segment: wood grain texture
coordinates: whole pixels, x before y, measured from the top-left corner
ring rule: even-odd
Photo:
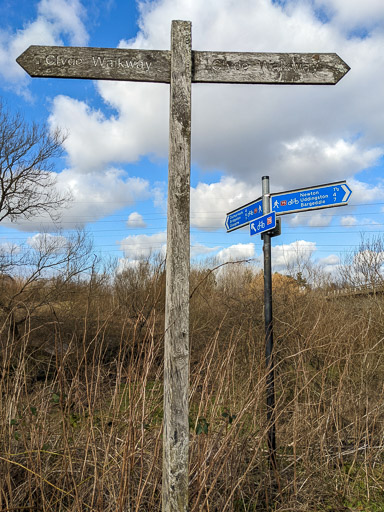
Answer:
[[[193,82],[228,83],[271,84],[308,84],[331,85],[335,84],[347,73],[350,68],[337,54],[305,53],[256,53],[244,52],[240,53],[234,52],[204,52],[194,51],[193,56]]]
[[[269,53],[192,51],[192,82],[219,83],[280,84],[307,84],[330,85],[336,84],[351,68],[335,53]],[[153,82],[170,83],[171,67],[171,51],[101,48],[43,46],[31,46],[15,60],[33,77],[72,78]]]
[[[173,21],[171,39],[170,131],[169,150],[167,245],[166,268],[165,344],[164,377],[164,409],[162,507],[163,512],[185,512],[188,507],[188,461],[189,439],[188,403],[189,385],[189,284],[190,262],[190,174],[191,140],[191,22]]]
[[[20,66],[33,77],[72,78],[133,81],[138,81],[170,83],[170,51],[103,48],[78,47],[40,46],[31,46],[16,59]]]

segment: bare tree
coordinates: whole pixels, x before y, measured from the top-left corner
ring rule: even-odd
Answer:
[[[46,212],[54,220],[58,220],[60,209],[68,201],[69,196],[60,194],[55,186],[56,180],[53,170],[54,166],[54,159],[60,156],[62,152],[63,135],[57,130],[52,134],[44,127],[39,127],[36,123],[28,124],[20,114],[11,114],[0,101],[0,221],[6,218],[15,222],[18,218],[27,219]]]
[[[1,345],[1,330],[6,324],[10,328],[15,340],[20,339],[20,327],[40,314],[38,313],[48,306],[52,307],[68,296],[68,289],[73,283],[89,281],[89,275],[96,274],[98,261],[93,252],[93,244],[85,231],[79,230],[64,236],[60,231],[54,234],[42,233],[36,235],[24,245],[18,246],[9,245],[8,247],[0,246],[0,322],[3,326],[0,330],[0,347]]]
[[[340,280],[342,284],[353,288],[368,287],[375,293],[377,289],[382,287],[384,282],[384,239],[382,235],[369,237],[361,233],[361,240],[358,249],[347,255],[343,265],[339,268]]]

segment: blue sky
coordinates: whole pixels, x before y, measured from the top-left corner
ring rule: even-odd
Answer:
[[[136,2],[128,0],[4,0],[0,6],[0,96],[11,111],[21,111],[26,119],[46,123],[50,129],[61,128],[68,134],[63,158],[57,162],[57,185],[60,190],[71,189],[73,202],[62,214],[62,229],[67,230],[83,225],[94,237],[95,251],[106,257],[111,255],[129,264],[156,251],[165,250],[167,173],[169,86],[164,84],[30,78],[14,61],[31,44],[158,49],[169,49],[171,19],[192,20],[192,45],[195,50],[290,52],[336,52],[352,69],[336,86],[289,86],[193,84],[192,99],[191,247],[193,258],[215,257],[219,262],[240,258],[261,259],[262,241],[249,236],[248,227],[227,234],[224,227],[225,213],[260,197],[261,177],[269,174],[273,192],[312,186],[346,179],[353,192],[349,207],[283,216],[282,235],[273,240],[273,260],[276,270],[281,270],[302,253],[330,272],[334,271],[345,254],[358,246],[361,232],[382,235],[384,220],[384,53],[384,3],[380,0],[253,0],[169,0]],[[28,243],[41,232],[55,230],[48,218],[41,217],[15,224],[4,222],[0,228],[0,243]]]

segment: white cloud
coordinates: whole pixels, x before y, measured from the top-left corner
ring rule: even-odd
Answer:
[[[283,217],[284,222],[286,222],[292,227],[304,226],[313,227],[326,227],[330,225],[333,219],[334,215],[338,215],[340,212],[337,208],[329,208],[321,211],[311,210],[313,211],[304,211],[297,214],[287,215]]]
[[[58,235],[54,235],[47,233],[39,233],[27,239],[27,243],[31,248],[36,250],[45,254],[59,254],[63,252],[68,246],[68,240],[64,236]]]
[[[274,271],[300,271],[311,258],[312,254],[316,251],[316,243],[310,241],[300,240],[292,243],[272,246],[272,262]]]
[[[217,253],[216,258],[221,262],[248,260],[254,258],[255,254],[255,247],[254,243],[250,243],[246,244],[238,243],[240,244],[233,245],[227,248],[223,249]]]
[[[334,254],[332,254],[328,256],[327,257],[319,259],[318,262],[321,265],[328,266],[332,266],[339,265],[340,263],[340,257]]]
[[[124,257],[119,259],[118,272],[122,272],[126,268],[136,267],[142,261],[158,254],[163,258],[166,258],[167,246],[167,236],[166,231],[162,233],[157,233],[154,235],[135,235],[129,236],[120,242],[120,248],[124,253]],[[191,259],[197,258],[201,256],[206,256],[215,252],[220,248],[218,247],[209,247],[198,242],[193,242],[191,245]]]
[[[323,8],[331,19],[333,23],[337,24],[341,29],[347,30],[370,27],[374,27],[384,22],[384,5],[382,0],[370,0],[366,2],[361,2],[361,0],[315,0],[315,4]]]
[[[131,228],[144,228],[147,226],[142,216],[142,215],[137,212],[132,212],[129,216],[127,222],[127,226]]]
[[[167,212],[167,204],[166,187],[166,183],[163,183],[155,182],[154,186],[152,189],[153,198],[154,206],[160,210],[165,213]]]
[[[143,260],[133,260],[126,258],[119,258],[118,263],[116,270],[117,275],[118,274],[127,270],[131,268],[135,268],[139,267],[140,263]]]
[[[118,115],[112,115],[108,117],[99,110],[92,110],[85,102],[76,100],[62,95],[56,97],[53,103],[53,111],[49,120],[52,129],[59,128],[68,133],[64,146],[68,154],[71,166],[80,172],[98,171],[112,162],[136,162],[142,155],[153,153],[166,158],[168,145],[168,90],[159,84],[100,82],[96,85],[105,102],[118,110]]]
[[[17,254],[21,251],[21,250],[20,246],[14,243],[5,241],[4,242],[0,242],[0,257],[2,257],[6,255]]]
[[[80,1],[78,0],[40,0],[38,7],[39,18],[42,18],[52,25],[55,33],[61,33],[66,34],[69,38],[70,44],[76,46],[82,46],[86,44],[88,40],[88,35],[83,20],[85,16],[85,10]]]
[[[137,200],[147,199],[150,195],[149,182],[141,178],[135,177],[131,177],[122,169],[111,168],[102,173],[97,173],[80,174],[71,169],[64,171],[58,175],[58,183],[61,188],[69,187],[71,193],[73,198],[73,202],[69,209],[63,212],[62,219],[64,223],[65,227],[72,227],[97,220],[121,208],[134,205]]]
[[[260,196],[261,190],[261,186],[250,187],[243,181],[238,181],[232,177],[223,177],[219,182],[208,184],[200,182],[195,188],[191,188],[191,225],[203,229],[213,229],[222,228],[224,225],[226,213],[255,199]]]
[[[129,260],[139,260],[148,258],[157,253],[161,253],[165,257],[166,249],[166,239],[167,237],[166,232],[161,232],[153,235],[135,235],[129,236],[120,242],[120,248],[124,253],[124,257]]]
[[[352,191],[350,202],[351,205],[358,205],[362,203],[367,203],[382,202],[384,199],[384,182],[382,181],[378,182],[377,185],[373,186],[366,183],[360,181],[354,178],[348,179],[348,184]]]
[[[57,175],[57,189],[64,194],[69,192],[72,198],[67,207],[62,210],[59,224],[65,229],[76,228],[97,220],[127,206],[133,206],[136,201],[150,198],[150,189],[148,181],[137,177],[131,177],[122,169],[111,168],[102,172],[81,174],[72,169],[66,169]],[[18,228],[24,231],[51,230],[56,227],[48,215],[43,214],[28,220],[19,220],[15,223],[11,223],[6,219],[2,222],[5,226]]]
[[[192,242],[190,250],[191,252],[191,259],[206,255],[211,254],[217,251],[218,251],[219,247],[218,246],[214,247],[209,247],[197,242]]]
[[[154,255],[160,253],[163,258],[166,256],[166,250],[167,236],[166,232],[162,232],[152,235],[130,235],[120,242],[120,249],[124,252],[124,256],[122,265],[128,264],[130,266],[134,265],[141,260],[149,258]],[[191,259],[202,256],[218,251],[219,247],[209,247],[197,242],[191,242]]]
[[[25,87],[28,79],[26,73],[16,62],[16,58],[31,45],[63,45],[63,36],[68,37],[69,43],[75,45],[83,45],[88,41],[88,37],[83,20],[85,12],[79,0],[41,0],[37,6],[38,13],[36,19],[15,32],[11,33],[0,29],[0,74],[4,81],[4,85],[13,84],[14,91],[27,95]]]
[[[308,223],[307,225],[311,227],[325,227],[329,226],[332,220],[332,216],[330,215],[325,215],[321,213],[312,211],[312,215],[308,216]]]
[[[347,215],[349,216],[343,216],[340,221],[340,225],[346,227],[352,227],[357,225],[357,218],[351,215]]]
[[[337,281],[339,277],[339,273],[342,263],[340,257],[334,254],[330,254],[328,257],[322,258],[318,260],[318,264],[322,272],[330,278],[332,278]]]
[[[378,148],[364,149],[359,141],[350,142],[340,139],[333,141],[322,140],[312,136],[304,136],[290,142],[283,142],[280,147],[280,154],[278,154],[277,163],[273,162],[274,172],[279,176],[287,176],[280,178],[279,185],[290,186],[295,184],[303,186],[326,183],[328,176],[332,176],[332,182],[343,179],[375,164],[383,154],[383,150]]]

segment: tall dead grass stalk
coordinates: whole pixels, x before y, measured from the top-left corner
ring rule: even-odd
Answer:
[[[275,291],[276,420],[278,449],[276,474],[269,473],[265,397],[264,333],[261,309],[261,290],[257,276],[245,272],[224,283],[197,271],[191,299],[190,472],[190,512],[201,512],[358,510],[359,505],[373,512],[383,505],[384,479],[384,394],[383,305],[381,296],[330,301],[320,293],[288,289],[285,285]],[[34,510],[44,512],[149,512],[161,510],[161,478],[163,394],[163,272],[137,280],[130,273],[123,286],[131,286],[132,300],[124,287],[79,284],[78,297],[71,287],[71,300],[56,303],[39,318],[31,311],[16,337],[10,314],[1,317],[0,404],[0,510]],[[49,353],[40,339],[55,349]]]

